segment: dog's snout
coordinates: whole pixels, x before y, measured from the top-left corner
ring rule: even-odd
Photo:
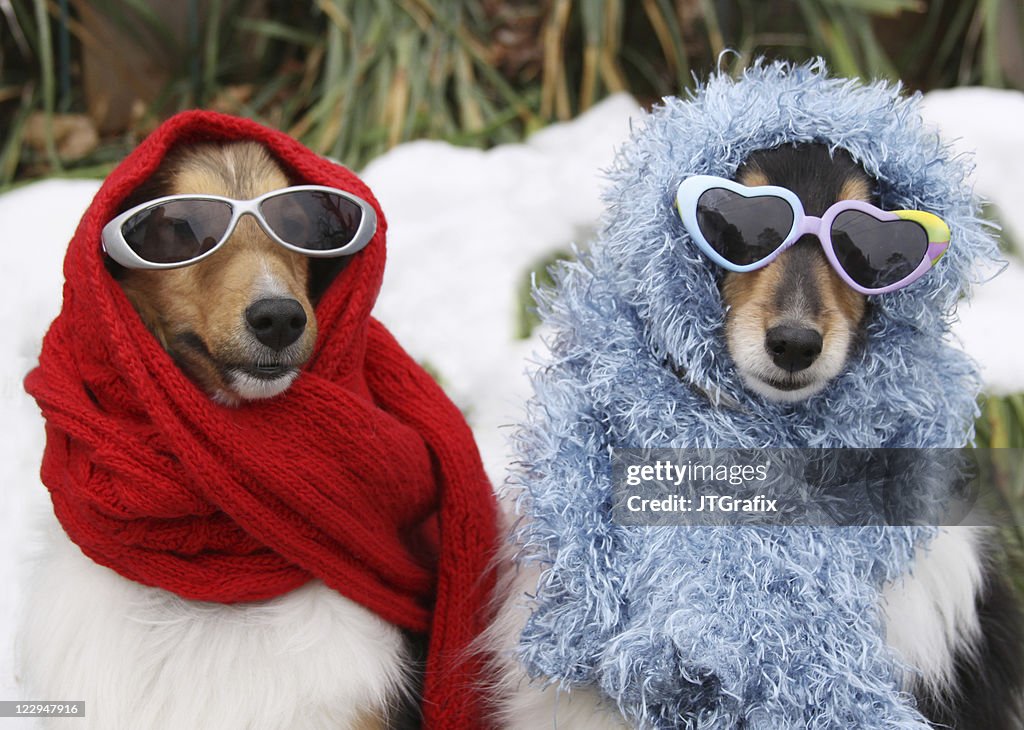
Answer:
[[[767,330],[765,344],[771,358],[777,366],[791,373],[806,369],[815,361],[822,351],[823,340],[819,332],[810,328],[790,326],[777,326]]]
[[[280,351],[297,340],[302,335],[307,323],[307,317],[301,304],[293,298],[265,298],[252,303],[245,311],[246,322],[258,341],[276,351]]]

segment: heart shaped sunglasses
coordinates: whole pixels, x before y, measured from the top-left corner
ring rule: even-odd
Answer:
[[[719,266],[733,272],[748,272],[767,266],[788,247],[807,234],[817,237],[830,264],[849,286],[865,295],[882,294],[907,286],[930,270],[946,251],[950,240],[950,229],[939,217],[921,210],[884,211],[864,201],[842,200],[829,207],[821,218],[805,214],[800,199],[790,190],[776,186],[747,187],[730,179],[698,174],[684,180],[677,189],[676,204],[686,230],[704,253]]]
[[[370,241],[376,230],[377,220],[374,208],[367,202],[345,191],[323,186],[305,185],[274,190],[251,200],[236,200],[220,196],[200,194],[171,195],[149,201],[125,211],[105,225],[102,232],[103,247],[110,257],[123,266],[136,269],[171,269],[196,263],[211,255],[227,241],[243,215],[252,215],[267,234],[281,246],[310,257],[336,257],[356,253]]]

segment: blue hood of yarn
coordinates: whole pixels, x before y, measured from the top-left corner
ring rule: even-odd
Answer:
[[[803,65],[758,63],[737,80],[717,74],[686,99],[669,98],[638,122],[611,170],[603,226],[587,252],[555,271],[556,290],[537,294],[550,337],[549,361],[534,376],[535,393],[515,440],[518,460],[510,481],[520,495],[522,557],[545,567],[520,645],[520,656],[532,675],[571,685],[597,685],[636,725],[655,728],[928,728],[909,697],[899,690],[902,668],[883,641],[877,604],[881,585],[905,573],[917,546],[927,543],[935,528],[625,527],[611,520],[610,447],[806,448],[959,447],[971,441],[980,382],[975,363],[950,343],[949,324],[980,260],[998,260],[997,244],[985,229],[966,177],[970,168],[922,124],[918,97],[905,97],[896,85],[830,78],[821,62]],[[755,150],[813,141],[848,151],[876,181],[881,208],[930,210],[946,221],[952,232],[950,251],[931,272],[908,288],[872,298],[863,343],[852,352],[846,369],[822,391],[799,403],[770,402],[745,388],[726,349],[719,270],[691,242],[674,208],[674,194],[682,179],[699,173],[728,177]]]

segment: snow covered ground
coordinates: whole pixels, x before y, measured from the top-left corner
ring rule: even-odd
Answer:
[[[525,374],[531,353],[540,350],[539,339],[515,340],[517,290],[524,276],[540,259],[575,242],[585,243],[600,212],[601,169],[607,166],[639,108],[628,96],[608,99],[577,120],[540,131],[524,144],[503,146],[486,152],[434,142],[406,143],[375,161],[363,172],[389,217],[389,265],[376,313],[413,355],[438,370],[452,398],[469,414],[489,472],[497,483],[504,477],[508,426],[517,420],[530,389]],[[28,186],[0,197],[0,269],[6,280],[0,294],[0,332],[7,332],[5,357],[0,358],[0,391],[4,438],[0,439],[0,617],[0,699],[18,699],[12,660],[19,587],[27,574],[25,558],[32,550],[32,522],[49,504],[37,475],[42,443],[42,425],[35,405],[22,391],[20,382],[37,357],[43,332],[59,308],[62,254],[78,220],[99,185],[93,181],[53,181]],[[978,151],[977,189],[999,206],[1017,241],[1024,236],[1024,130],[1011,120],[1024,118],[1024,93],[967,89],[930,94],[925,113],[959,149]],[[964,311],[957,331],[967,350],[982,363],[988,390],[999,393],[1024,391],[1024,345],[1019,315],[1024,309],[1024,264],[1018,261],[985,287]],[[28,721],[7,721],[24,730]]]

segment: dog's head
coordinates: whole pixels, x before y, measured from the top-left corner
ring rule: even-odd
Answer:
[[[856,339],[867,308],[867,298],[847,285],[830,266],[817,239],[807,234],[765,268],[745,273],[727,273],[720,288],[727,311],[725,331],[728,349],[746,386],[769,399],[796,402],[820,391],[842,371]],[[787,188],[798,195],[807,215],[821,216],[828,207],[840,200],[872,201],[872,180],[843,149],[831,154],[826,146],[809,144],[762,150],[751,155],[737,171],[736,180],[747,186],[775,185]]]
[[[227,404],[274,396],[288,389],[312,353],[317,334],[312,269],[309,258],[275,243],[251,216],[242,216],[228,241],[207,258],[185,267],[163,270],[124,269],[110,264],[124,291],[147,326],[185,372],[211,396]],[[156,174],[125,203],[123,211],[166,194],[212,194],[245,201],[292,184],[282,168],[259,143],[192,144],[169,155]]]

